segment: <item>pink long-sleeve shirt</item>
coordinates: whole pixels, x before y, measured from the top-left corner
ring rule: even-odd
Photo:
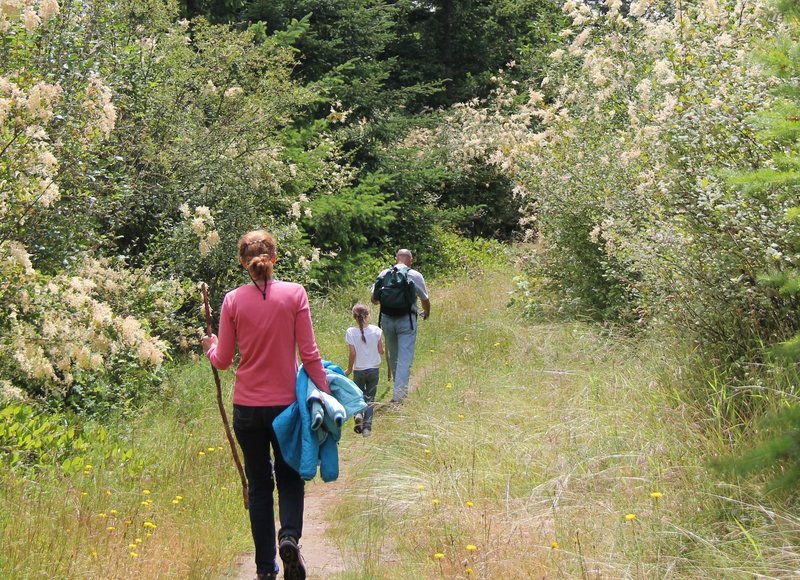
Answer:
[[[238,343],[240,359],[235,375],[233,403],[246,406],[271,406],[288,405],[296,400],[295,384],[298,367],[296,348],[299,353],[305,369],[316,386],[327,392],[329,388],[318,348],[314,336],[307,293],[301,284],[272,280],[267,284],[266,299],[254,284],[244,285],[226,294],[220,313],[218,344],[209,349],[207,355],[214,367],[223,371],[231,366]]]

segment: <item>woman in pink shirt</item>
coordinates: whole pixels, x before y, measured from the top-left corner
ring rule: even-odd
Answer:
[[[284,462],[271,422],[296,399],[295,383],[298,367],[297,352],[315,386],[326,392],[330,392],[313,331],[307,294],[302,285],[273,279],[273,270],[277,257],[275,240],[267,231],[257,230],[246,234],[239,239],[238,258],[253,281],[226,294],[220,313],[219,336],[204,337],[203,347],[210,361],[217,369],[224,370],[231,366],[238,345],[239,362],[235,372],[233,399],[233,428],[244,457],[249,489],[249,511],[258,578],[276,578],[278,571],[276,556],[279,552],[284,565],[284,579],[305,579],[305,570],[298,543],[302,533],[304,501],[304,483],[299,474]],[[274,486],[277,483],[280,525],[277,547],[273,503]],[[269,450],[271,446],[274,457],[274,479]]]

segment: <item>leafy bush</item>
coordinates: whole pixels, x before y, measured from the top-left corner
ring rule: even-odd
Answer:
[[[108,262],[87,258],[71,273],[48,276],[35,271],[24,248],[15,242],[0,244],[0,323],[6,331],[1,338],[0,368],[3,376],[11,385],[30,397],[46,399],[54,404],[95,413],[105,413],[114,409],[124,410],[132,403],[158,388],[162,379],[161,366],[171,349],[165,338],[187,348],[191,328],[179,313],[187,296],[186,288],[177,282],[155,281],[145,272],[110,267]]]

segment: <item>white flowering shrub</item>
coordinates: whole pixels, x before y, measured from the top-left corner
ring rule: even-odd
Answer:
[[[752,113],[770,102],[776,81],[750,55],[765,37],[786,32],[786,24],[763,2],[705,0],[678,4],[645,0],[633,2],[625,12],[619,2],[594,3],[569,0],[563,6],[573,25],[561,33],[565,44],[551,53],[551,64],[538,86],[523,91],[498,73],[499,88],[489,101],[468,103],[452,109],[451,126],[437,135],[450,149],[453,164],[479,156],[511,173],[516,181],[516,191],[526,206],[524,221],[540,252],[534,277],[569,300],[605,318],[670,320],[699,343],[711,364],[730,365],[741,359],[745,367],[761,343],[790,334],[795,325],[791,304],[757,282],[760,274],[774,266],[793,267],[797,257],[788,250],[793,235],[784,215],[795,202],[781,192],[734,186],[726,177],[731,170],[768,161],[777,144],[757,138]]]
[[[177,283],[154,280],[145,272],[112,267],[105,261],[87,258],[71,273],[49,276],[38,273],[32,267],[26,250],[16,242],[0,244],[0,324],[3,328],[0,362],[4,392],[17,394],[13,398],[42,399],[79,410],[100,413],[115,409],[120,410],[158,389],[162,378],[161,370],[171,346],[165,339],[187,348],[189,339],[196,340],[179,315],[188,291]]]

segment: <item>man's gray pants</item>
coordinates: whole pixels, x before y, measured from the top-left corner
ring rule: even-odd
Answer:
[[[393,401],[402,401],[408,394],[409,377],[415,349],[417,326],[417,317],[414,313],[410,317],[406,314],[392,317],[383,314],[380,318],[380,323],[388,352],[390,365],[394,379],[393,390]]]

